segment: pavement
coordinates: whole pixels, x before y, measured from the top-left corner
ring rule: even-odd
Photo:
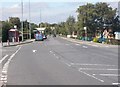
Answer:
[[[63,39],[65,39],[69,41],[75,42],[80,44],[84,44],[97,47],[117,47],[118,49],[118,45],[114,45],[102,43],[96,43],[92,41],[87,41],[75,39],[65,37],[59,36]]]
[[[118,79],[119,76],[118,71],[119,71],[118,66],[118,48],[115,46],[108,46],[104,45],[104,46],[97,44],[92,43],[92,44],[85,42],[79,41],[72,39],[57,37],[47,37],[49,38],[44,41],[34,41],[33,43],[27,44],[17,45],[19,46],[4,47],[6,51],[3,51],[4,55],[8,55],[8,61],[4,64],[3,69],[5,70],[1,70],[6,74],[2,75],[2,79],[8,85],[115,85],[119,84]]]
[[[30,39],[32,40],[28,40],[17,42],[8,42],[10,43],[6,42],[2,43],[2,46],[5,47],[14,46],[23,44],[30,43],[34,41],[34,39]]]

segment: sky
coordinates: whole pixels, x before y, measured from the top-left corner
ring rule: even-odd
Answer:
[[[1,0],[0,3],[0,20],[6,20],[10,17],[20,17],[18,18],[22,19],[22,13],[21,9],[22,5],[21,6],[21,1],[23,1],[23,20],[28,20],[29,22],[29,20],[34,23],[39,24],[40,22],[57,23],[61,22],[66,21],[66,19],[70,16],[74,16],[77,20],[77,15],[76,11],[79,6],[84,5],[87,3],[94,3],[99,2],[103,2],[103,0],[86,0],[88,1],[84,0],[80,1],[81,0],[51,0],[51,1],[46,0],[14,0],[16,1],[10,0]],[[110,4],[111,7],[113,7],[113,9],[118,7],[118,0],[106,0],[106,3]],[[29,1],[30,1],[30,19],[29,16]]]

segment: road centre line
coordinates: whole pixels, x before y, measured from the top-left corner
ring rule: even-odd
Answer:
[[[0,64],[9,56],[7,55],[6,55],[0,60]]]
[[[120,70],[120,69],[105,69],[101,68],[103,69],[93,68],[79,68],[79,70],[112,70],[110,71],[115,70]]]
[[[71,65],[78,65],[91,66],[115,66],[117,65],[112,65],[100,64],[86,64],[82,63],[84,64],[80,63],[71,63]]]
[[[80,70],[80,68],[78,71],[84,74],[97,80],[101,82],[104,82],[104,80],[98,78],[85,72]]]

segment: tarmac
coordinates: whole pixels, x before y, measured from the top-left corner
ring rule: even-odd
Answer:
[[[0,56],[2,58],[2,47],[18,46],[17,45],[27,44],[27,43],[32,43],[34,41],[34,39],[31,39],[31,40],[25,40],[25,41],[21,41],[21,42],[3,42],[3,43],[0,43]],[[0,60],[0,77],[2,73],[2,63],[3,63],[2,59]],[[2,83],[0,83],[0,87],[2,86]],[[1,79],[0,80],[1,80]],[[1,82],[1,81],[0,81]]]

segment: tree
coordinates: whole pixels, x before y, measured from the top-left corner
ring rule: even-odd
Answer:
[[[9,29],[13,28],[12,27],[12,24],[8,23],[10,22],[4,21],[2,23],[2,41],[5,42],[8,40],[8,33]]]
[[[108,5],[110,4],[100,2],[100,3],[93,4],[89,3],[87,3],[87,5],[80,6],[77,10],[78,14],[78,26],[79,24],[81,28],[85,26],[86,27],[87,27],[88,34],[89,33],[91,33],[91,35],[95,35],[96,30],[98,29],[102,31],[104,31],[102,30],[106,27],[111,27],[112,24],[113,26],[113,20],[116,14],[116,9],[111,9],[113,8]],[[113,30],[113,27],[112,28]]]
[[[65,24],[65,28],[66,28],[69,35],[72,35],[72,33],[75,29],[75,18],[73,16],[69,16],[67,19]]]
[[[19,28],[20,30],[21,25],[20,20],[18,17],[9,17],[9,24],[10,22],[13,26],[16,25],[18,30]]]

